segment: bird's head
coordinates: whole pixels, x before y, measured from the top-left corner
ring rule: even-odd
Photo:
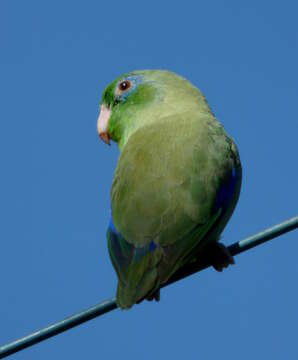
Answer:
[[[152,103],[156,97],[158,90],[154,81],[151,81],[149,71],[137,71],[125,74],[119,77],[106,87],[101,100],[101,104],[100,115],[98,119],[97,126],[98,133],[100,137],[105,143],[110,144],[110,139],[120,144],[136,126],[138,120],[139,124],[144,118],[139,116],[140,112],[144,112],[148,106],[148,105]]]
[[[109,85],[105,88],[101,101],[101,109],[97,124],[97,128],[99,136],[105,143],[110,144],[110,140],[116,141],[121,149],[127,141],[130,135],[142,126],[148,125],[154,122],[160,122],[173,113],[189,111],[193,108],[198,106],[202,109],[209,109],[200,91],[185,79],[172,72],[163,70],[143,70],[127,73],[117,78]]]

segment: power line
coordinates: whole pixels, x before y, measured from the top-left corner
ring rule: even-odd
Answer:
[[[22,338],[7,344],[0,347],[0,359],[4,358],[8,356],[31,346],[61,333],[88,321],[113,310],[117,308],[115,298],[111,298],[72,316]],[[228,247],[229,250],[233,256],[250,249],[270,240],[295,229],[298,228],[298,215],[290,219],[254,235],[233,244]],[[211,264],[201,261],[188,264],[175,273],[173,277],[161,287],[165,287],[171,284],[206,268]]]

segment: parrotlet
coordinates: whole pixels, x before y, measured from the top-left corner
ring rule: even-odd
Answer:
[[[172,72],[163,70],[141,70],[127,73],[119,77],[106,87],[102,97],[100,114],[96,125],[100,138],[109,145],[111,139],[119,145],[120,154],[111,189],[111,217],[107,232],[108,248],[110,257],[118,277],[116,301],[118,306],[123,309],[129,308],[145,299],[160,299],[160,287],[174,275],[176,271],[188,263],[207,257],[216,270],[220,271],[235,261],[226,247],[219,242],[220,236],[233,212],[239,197],[242,173],[241,163],[236,145],[215,117],[201,91],[184,78]]]

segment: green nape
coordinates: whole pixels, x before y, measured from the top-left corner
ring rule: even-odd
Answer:
[[[190,111],[211,114],[209,107],[204,97],[199,90],[192,85],[189,81],[169,71],[161,70],[143,70],[139,71],[135,71],[121,75],[108,86],[105,90],[102,99],[102,103],[111,108],[108,131],[112,140],[118,143],[121,151],[128,139],[133,133],[141,127],[156,122],[161,122],[161,119],[173,114],[181,113]],[[119,100],[117,96],[117,83],[127,78],[137,79],[132,91]]]

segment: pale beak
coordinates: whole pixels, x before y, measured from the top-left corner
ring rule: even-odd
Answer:
[[[103,141],[107,144],[110,145],[110,136],[108,133],[108,127],[109,119],[111,114],[111,110],[107,107],[104,105],[101,106],[100,114],[97,121],[97,130],[100,137],[102,141]]]

